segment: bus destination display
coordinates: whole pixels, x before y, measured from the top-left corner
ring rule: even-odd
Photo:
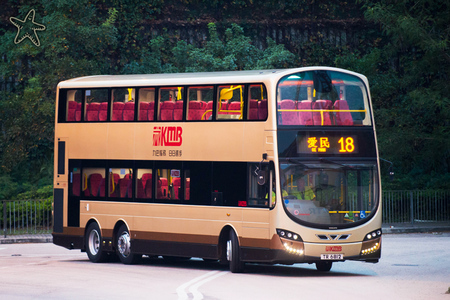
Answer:
[[[354,154],[358,153],[358,141],[356,135],[320,135],[302,136],[298,135],[297,138],[297,154]]]

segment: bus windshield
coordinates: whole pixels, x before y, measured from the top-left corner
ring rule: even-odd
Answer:
[[[361,79],[352,75],[340,72],[324,70],[309,71],[296,73],[284,77],[279,81],[277,92],[278,125],[297,126],[368,126],[372,124],[370,117],[368,93],[365,85]]]
[[[360,224],[369,219],[375,212],[378,205],[378,179],[376,163],[361,162],[361,163],[334,162],[330,160],[320,160],[316,162],[291,160],[287,159],[280,162],[281,186],[285,211],[294,220],[300,223],[306,222],[313,227],[350,227],[354,224]]]

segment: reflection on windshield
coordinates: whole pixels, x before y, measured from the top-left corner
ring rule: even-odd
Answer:
[[[278,125],[287,126],[366,126],[371,125],[369,110],[369,100],[367,90],[362,80],[356,76],[340,72],[324,70],[316,70],[287,75],[279,81],[277,92]]]
[[[300,164],[290,161],[290,163],[281,163],[281,185],[284,205],[288,213],[296,220],[323,225],[334,225],[347,224],[361,221],[369,217],[377,205],[378,182],[375,164],[342,164],[326,161],[315,163],[304,163]]]

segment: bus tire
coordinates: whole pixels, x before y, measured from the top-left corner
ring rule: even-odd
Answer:
[[[315,263],[316,265],[316,269],[319,271],[323,272],[327,272],[331,270],[332,266],[332,262],[330,261],[320,261]]]
[[[240,256],[240,251],[239,242],[236,234],[233,229],[232,231],[231,229],[230,234],[227,243],[226,253],[229,264],[230,271],[233,273],[239,273],[243,272],[244,268],[244,262],[241,261]]]
[[[115,242],[117,255],[122,263],[125,264],[134,264],[138,261],[141,256],[136,254],[132,252],[131,245],[131,239],[127,226],[124,224],[122,224],[119,229],[116,236],[116,244]]]
[[[93,221],[88,227],[86,231],[85,239],[86,251],[90,261],[94,263],[98,263],[106,261],[107,256],[103,249],[101,232],[99,227],[97,223]]]

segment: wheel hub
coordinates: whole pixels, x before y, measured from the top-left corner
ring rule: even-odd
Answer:
[[[98,234],[97,230],[92,230],[89,235],[89,248],[90,252],[94,255],[97,255],[99,250],[100,245],[100,241],[99,232]]]
[[[131,251],[131,249],[130,236],[128,232],[123,232],[120,236],[118,240],[118,250],[119,252],[122,256],[127,257],[130,255]]]
[[[227,261],[231,261],[232,259],[232,241],[230,240],[227,241],[227,246],[226,251]]]

